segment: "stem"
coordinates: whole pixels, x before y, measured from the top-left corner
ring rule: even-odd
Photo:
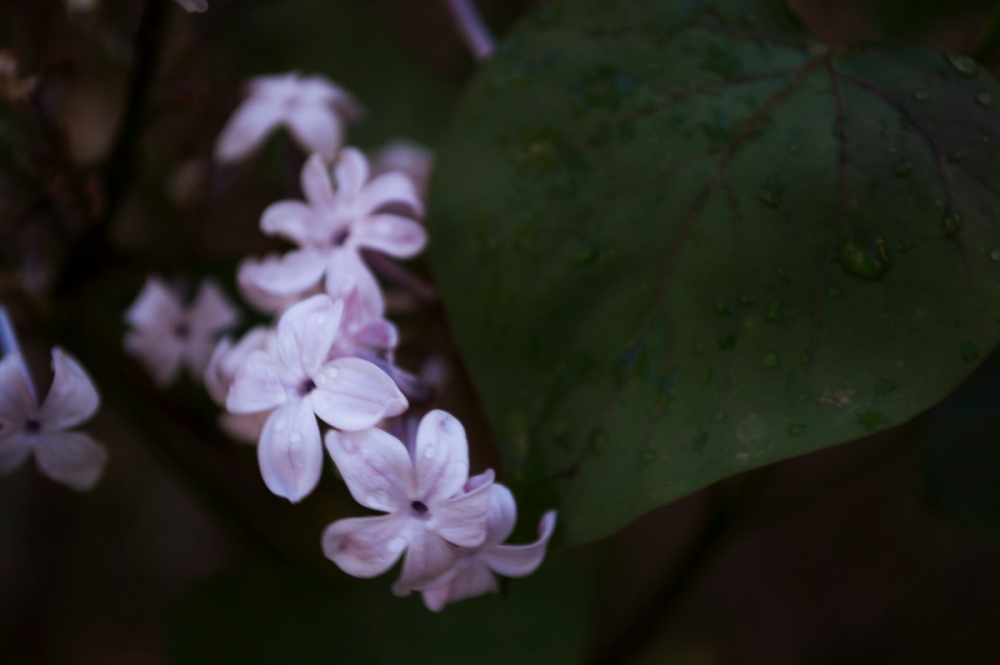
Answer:
[[[21,353],[17,335],[7,311],[3,305],[0,305],[0,347],[3,357],[13,354],[20,356],[20,366],[32,398],[37,405],[37,395],[35,387]]]
[[[444,0],[458,31],[474,58],[478,61],[483,61],[489,58],[495,50],[495,39],[472,0]]]
[[[144,123],[147,99],[154,80],[166,32],[167,12],[170,0],[146,0],[134,40],[132,69],[123,119],[114,148],[105,166],[105,178],[107,202],[106,212],[102,220],[90,228],[76,244],[75,250],[63,274],[58,291],[64,291],[97,272],[110,254],[107,245],[107,231],[121,206],[125,193],[136,171],[136,159]]]

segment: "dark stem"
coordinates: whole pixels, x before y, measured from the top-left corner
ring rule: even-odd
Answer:
[[[167,11],[171,0],[145,0],[134,42],[132,67],[123,117],[116,142],[105,166],[105,181],[106,205],[105,214],[99,222],[91,226],[75,244],[74,251],[65,269],[57,291],[64,292],[100,270],[111,254],[107,244],[107,232],[121,205],[125,194],[137,170],[139,146],[146,117],[146,107],[150,90],[155,79],[166,31]]]

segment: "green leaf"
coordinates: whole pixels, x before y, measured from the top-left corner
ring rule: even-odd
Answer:
[[[573,543],[609,535],[640,515],[727,476],[853,439],[911,418],[950,392],[1000,337],[1000,172],[995,165],[1000,132],[1000,85],[968,58],[927,49],[869,46],[828,50],[808,39],[778,0],[591,2],[554,2],[525,23],[472,84],[438,162],[431,202],[431,260],[456,336],[505,457],[508,479],[534,511],[559,503],[564,536]]]
[[[924,455],[927,485],[932,503],[947,515],[1000,543],[1000,407],[1000,353],[993,353],[959,390],[917,421],[914,429],[915,439]]]
[[[426,143],[435,143],[443,130],[456,96],[454,85],[435,76],[395,43],[382,24],[376,3],[353,0],[282,0],[278,2],[254,3],[240,8],[227,23],[225,36],[234,59],[245,76],[293,70],[325,74],[355,94],[368,110],[365,122],[350,131],[349,138],[352,143],[370,146],[395,138],[405,138]]]
[[[506,599],[494,595],[462,602],[434,615],[423,606],[418,594],[405,599],[392,597],[386,580],[352,580],[275,570],[231,572],[207,581],[187,591],[172,608],[168,641],[170,662],[187,665],[252,665],[256,663],[299,665],[330,662],[403,665],[435,662],[454,663],[568,665],[582,662],[588,645],[592,603],[590,580],[578,563],[565,555],[546,563],[534,576],[510,583]]]

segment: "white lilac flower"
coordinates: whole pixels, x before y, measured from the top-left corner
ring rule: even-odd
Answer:
[[[322,294],[310,298],[288,309],[278,321],[276,355],[259,350],[251,352],[237,373],[228,393],[226,407],[232,413],[247,414],[274,410],[267,419],[258,444],[258,457],[264,482],[273,493],[297,502],[309,494],[318,483],[323,465],[321,436],[316,417],[338,429],[353,431],[371,428],[383,418],[401,414],[409,405],[390,377],[372,363],[356,358],[329,359],[341,320],[343,305]]]
[[[215,147],[215,157],[218,162],[231,163],[243,160],[258,148],[272,131],[281,126],[286,126],[299,146],[307,153],[318,153],[330,163],[334,160],[342,144],[344,122],[359,119],[362,114],[362,107],[350,93],[321,76],[303,76],[294,72],[288,74],[256,77],[248,83],[246,98],[233,114],[219,135]]]
[[[53,382],[44,401],[39,406],[27,378],[27,373],[19,353],[10,353],[0,361],[0,474],[6,475],[21,466],[33,451],[39,471],[50,478],[79,491],[90,490],[99,479],[107,460],[106,450],[85,434],[68,430],[90,419],[99,408],[100,400],[92,381],[78,362],[56,347],[52,352]]]
[[[185,365],[193,378],[201,379],[216,345],[216,337],[239,320],[239,313],[214,281],[207,279],[203,281],[193,302],[187,308],[178,294],[156,277],[149,277],[141,292],[126,313],[125,318],[132,328],[124,337],[124,350],[136,358],[147,368],[157,386],[166,387],[178,378],[181,366]]]
[[[230,337],[226,337],[219,341],[206,369],[204,376],[205,387],[211,398],[220,406],[225,406],[228,393],[238,371],[245,364],[251,352],[259,350],[272,354],[277,352],[277,335],[275,330],[258,325],[246,332],[235,345]],[[260,413],[240,414],[225,412],[219,415],[218,425],[224,432],[237,441],[256,444],[271,411],[265,411]]]
[[[369,179],[369,166],[363,154],[354,148],[344,149],[334,167],[335,189],[328,169],[320,156],[314,154],[304,165],[300,181],[307,201],[280,201],[268,207],[261,217],[261,228],[266,234],[283,236],[300,246],[279,258],[272,256],[258,262],[244,262],[240,269],[239,282],[275,297],[290,297],[313,288],[325,277],[325,290],[332,298],[342,298],[355,289],[370,318],[381,318],[385,308],[383,297],[377,281],[363,261],[359,251],[364,248],[399,258],[409,258],[420,252],[426,244],[427,235],[422,225],[413,219],[423,216],[423,204],[411,180],[401,172],[391,172]]]
[[[189,13],[200,13],[208,10],[208,4],[207,0],[175,0],[179,5]]]
[[[510,491],[502,485],[492,484],[486,539],[480,547],[459,550],[450,570],[421,589],[425,605],[433,611],[441,611],[447,604],[489,593],[496,593],[498,589],[494,573],[513,578],[524,577],[531,574],[541,565],[556,523],[556,511],[547,512],[539,522],[539,539],[532,544],[517,546],[501,544],[512,534],[516,521],[516,504]],[[467,493],[476,489],[472,479],[466,486]]]
[[[468,448],[464,429],[457,419],[442,411],[431,411],[421,421],[411,451],[395,437],[377,428],[361,432],[330,432],[326,438],[327,448],[355,500],[369,509],[388,513],[380,516],[341,519],[328,526],[321,539],[325,555],[351,576],[367,578],[383,574],[406,553],[400,578],[393,586],[394,593],[403,595],[438,578],[450,569],[455,559],[456,546],[471,548],[480,546],[486,537],[486,520],[489,509],[493,471],[480,475],[472,492],[464,492],[469,470]]]
[[[396,171],[401,172],[408,176],[414,184],[422,199],[426,200],[427,191],[430,180],[434,159],[434,154],[432,150],[419,144],[403,140],[391,141],[372,155],[371,167],[373,177],[389,172]]]

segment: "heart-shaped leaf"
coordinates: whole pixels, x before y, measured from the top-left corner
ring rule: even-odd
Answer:
[[[1000,171],[996,157],[1000,133],[1000,86],[969,58],[927,49],[872,46],[828,49],[812,41],[779,0],[567,0],[551,3],[522,25],[471,86],[440,159],[433,189],[431,259],[456,335],[505,455],[509,479],[536,507],[557,501],[570,543],[608,535],[643,513],[734,473],[836,444],[909,419],[949,393],[998,340],[1000,308]]]

